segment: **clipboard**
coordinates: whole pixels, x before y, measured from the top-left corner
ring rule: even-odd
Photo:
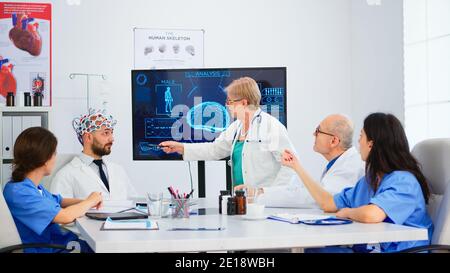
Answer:
[[[157,222],[158,221],[150,220],[151,219],[143,220],[113,220],[109,218],[102,224],[102,225],[100,229],[102,231],[116,231],[137,230],[159,230],[159,226]],[[105,225],[108,221],[115,221],[117,226],[113,227],[106,228]],[[121,228],[120,225],[124,225]],[[140,225],[139,227],[137,226]]]
[[[340,218],[334,217],[324,217],[319,215],[315,216],[316,215],[311,215],[309,218],[308,215],[290,215],[286,214],[284,215],[272,215],[267,218],[269,219],[278,221],[287,222],[293,224],[319,225],[323,226],[328,225],[342,225],[349,224],[353,223],[353,221],[349,219]]]
[[[308,225],[319,225],[323,226],[328,225],[342,225],[349,224],[353,223],[353,221],[349,219],[338,218],[334,217],[331,217],[329,218],[317,220],[308,220],[300,221],[299,223],[305,224]]]

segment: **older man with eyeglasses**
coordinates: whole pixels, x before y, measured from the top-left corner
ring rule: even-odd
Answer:
[[[328,162],[318,182],[326,190],[332,194],[340,192],[347,187],[353,187],[356,183],[364,174],[364,163],[361,159],[359,152],[352,146],[353,132],[353,124],[346,116],[339,114],[334,114],[325,118],[314,131],[315,142],[313,147],[314,151],[321,154]],[[313,207],[317,206],[313,198],[303,184],[299,179],[312,179],[308,172],[301,178],[295,176],[287,186],[277,186],[247,189],[258,192],[258,202],[270,207]]]

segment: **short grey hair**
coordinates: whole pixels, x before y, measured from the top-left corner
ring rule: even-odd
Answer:
[[[261,99],[261,93],[258,86],[257,82],[253,79],[249,77],[241,77],[241,78],[233,80],[231,84],[226,87],[227,92],[231,93],[240,98],[238,99],[246,99],[249,105],[256,107],[259,107]]]
[[[354,128],[353,123],[347,116],[342,114],[335,115],[337,118],[330,124],[330,128],[327,129],[330,131],[340,139],[340,146],[344,149],[346,150],[352,147]]]

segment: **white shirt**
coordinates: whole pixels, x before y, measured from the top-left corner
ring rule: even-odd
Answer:
[[[361,158],[359,152],[353,147],[351,147],[340,156],[327,172],[325,167],[319,182],[326,191],[333,195],[339,193],[345,188],[355,186],[357,181],[364,175],[364,163]],[[258,203],[264,204],[269,207],[298,207],[305,208],[318,207],[318,206],[313,198],[298,176],[296,175],[287,186],[269,187],[263,187],[264,193],[258,197]]]
[[[60,194],[64,198],[74,198],[85,199],[93,192],[101,192],[104,200],[128,200],[136,198],[137,194],[128,177],[124,169],[120,166],[104,158],[103,159],[103,163],[108,173],[109,192],[100,177],[99,172],[99,168],[87,158],[82,155],[77,155],[72,160],[62,168],[56,174],[51,184],[51,193]]]
[[[98,166],[93,162],[94,160],[94,158],[86,154],[82,153],[80,153],[79,156],[80,160],[84,162],[83,163],[92,168],[94,172],[98,174],[99,177],[101,177],[100,174],[100,170]],[[102,166],[107,179],[109,180],[109,178],[106,164],[103,161]]]

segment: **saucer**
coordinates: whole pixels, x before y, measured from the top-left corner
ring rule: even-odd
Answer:
[[[256,216],[242,215],[241,218],[245,220],[263,220],[267,219],[267,216],[263,215],[264,216]]]

